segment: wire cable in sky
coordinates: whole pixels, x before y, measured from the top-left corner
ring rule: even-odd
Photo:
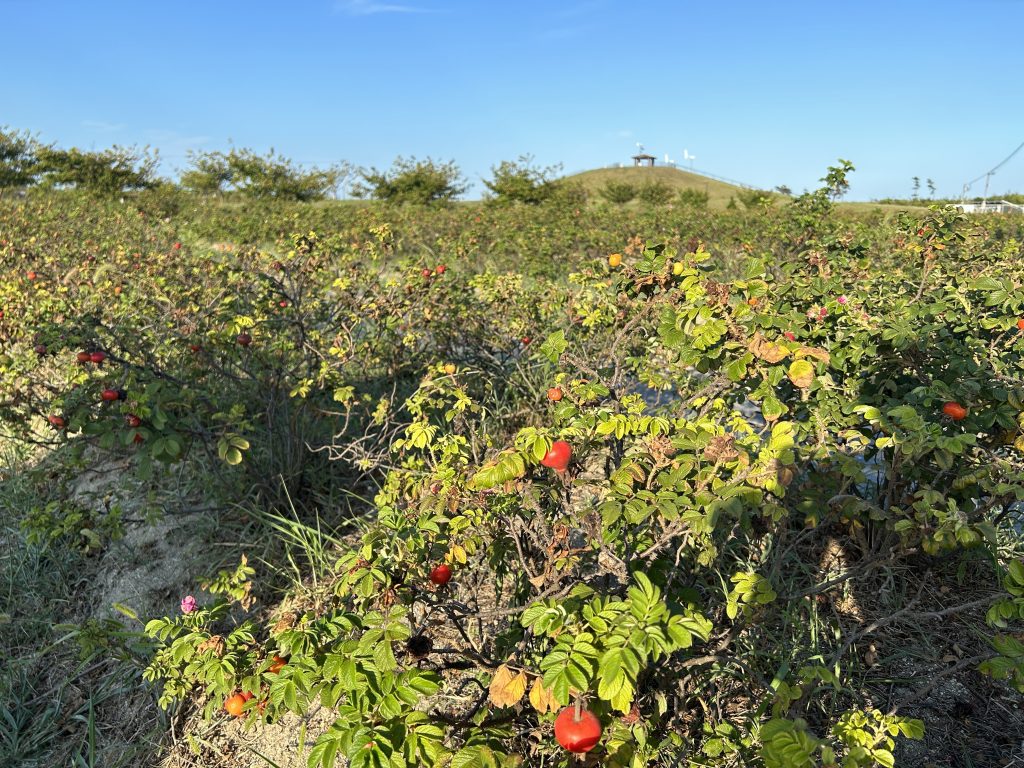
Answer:
[[[1024,141],[1018,147],[993,168],[987,172],[982,174],[965,185],[965,190],[971,186],[976,182],[988,176],[994,175],[996,171],[1004,165],[1016,155],[1024,146]]]

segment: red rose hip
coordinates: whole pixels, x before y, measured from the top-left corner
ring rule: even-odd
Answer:
[[[438,586],[444,586],[450,581],[452,574],[451,568],[446,564],[441,564],[432,569],[429,577],[431,582]]]
[[[546,453],[541,462],[543,466],[551,468],[560,473],[566,471],[572,456],[572,448],[567,442],[559,440],[553,443],[550,450]]]
[[[554,726],[554,731],[556,739],[563,748],[570,752],[579,754],[588,752],[594,748],[600,740],[602,729],[599,719],[592,712],[586,709],[581,709],[577,714],[576,707],[571,705],[563,709],[556,718]]]
[[[943,413],[955,421],[959,421],[963,419],[967,416],[967,409],[955,401],[945,402],[942,409]]]

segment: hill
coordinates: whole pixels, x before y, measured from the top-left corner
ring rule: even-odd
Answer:
[[[593,197],[599,197],[601,191],[609,181],[633,184],[637,186],[655,182],[660,182],[680,191],[691,189],[708,193],[710,208],[724,208],[733,196],[738,199],[744,188],[683,170],[666,166],[644,167],[632,167],[604,168],[587,171],[568,176],[566,180],[581,183]]]

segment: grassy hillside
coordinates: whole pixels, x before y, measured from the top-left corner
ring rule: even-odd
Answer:
[[[633,184],[639,186],[649,183],[661,182],[679,190],[693,189],[708,193],[710,208],[724,208],[732,197],[737,197],[743,188],[678,169],[664,166],[646,167],[603,168],[579,173],[566,178],[571,181],[580,182],[592,196],[599,197],[600,191],[609,181]]]
[[[665,166],[645,167],[602,168],[567,176],[567,180],[581,183],[593,199],[601,199],[600,192],[609,181],[634,184],[639,187],[652,182],[661,182],[678,190],[695,189],[707,193],[709,198],[708,207],[714,209],[724,209],[733,197],[740,205],[744,188],[683,170]],[[840,201],[836,211],[857,214],[861,214],[877,210],[890,214],[900,211],[907,211],[920,214],[928,212],[927,205],[922,203],[868,202],[844,202]],[[777,202],[791,199],[772,193]],[[628,205],[639,205],[636,200]]]

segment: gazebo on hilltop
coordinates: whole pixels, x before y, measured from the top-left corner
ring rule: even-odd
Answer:
[[[639,167],[643,166],[652,167],[655,165],[655,156],[646,153],[642,153],[632,156],[634,166]]]

